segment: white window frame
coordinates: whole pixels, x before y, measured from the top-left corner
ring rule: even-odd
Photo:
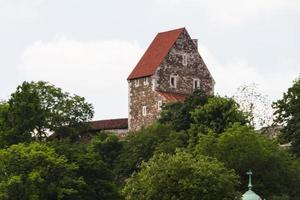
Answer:
[[[147,77],[145,77],[144,80],[144,85],[149,85],[149,82]]]
[[[161,100],[160,100],[157,102],[158,110],[161,110],[162,109],[162,105],[163,105]]]
[[[138,87],[139,85],[139,79],[135,79],[135,87]]]
[[[148,107],[144,106],[142,108],[142,115],[145,116],[147,115],[147,108]]]
[[[193,88],[194,90],[199,89],[200,89],[200,79],[196,78],[194,79],[193,80]],[[195,82],[196,84],[197,82],[197,88],[196,86]]]
[[[154,79],[152,79],[152,89],[154,92],[156,85],[156,80]]]
[[[170,78],[170,87],[173,88],[177,88],[177,76],[173,75],[171,75]],[[172,79],[174,79],[174,86],[172,83]]]
[[[187,66],[188,60],[188,56],[185,52],[182,56],[182,62],[183,66]]]

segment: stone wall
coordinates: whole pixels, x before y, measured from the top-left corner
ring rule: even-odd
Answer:
[[[129,131],[136,131],[145,125],[145,127],[151,124],[159,117],[160,111],[158,108],[158,101],[164,102],[164,99],[155,91],[160,91],[172,93],[186,94],[187,95],[193,93],[193,80],[196,79],[200,81],[200,88],[209,93],[212,94],[214,90],[214,81],[211,75],[199,53],[195,40],[192,40],[186,31],[183,32],[175,43],[170,51],[158,68],[153,76],[131,80],[128,81],[129,92],[128,90],[129,98],[129,112],[128,121]],[[170,86],[170,76],[176,76],[176,89]],[[185,66],[182,59],[185,54],[187,57],[187,63]],[[147,109],[147,113],[144,117],[142,110],[145,105]]]
[[[151,124],[159,117],[158,101],[164,100],[154,91],[153,84],[153,77],[145,77],[147,78],[142,78],[131,80],[128,81],[129,87],[129,119],[128,117],[129,123],[129,131],[136,131],[143,127],[149,126]],[[147,113],[144,117],[143,115],[143,111],[142,113],[143,106],[146,106],[147,112]],[[148,81],[148,84],[144,84],[145,79],[149,80]]]
[[[156,73],[157,81],[157,90],[162,91],[175,93],[186,94],[191,94],[193,90],[193,79],[200,79],[200,88],[209,93],[213,93],[214,87],[214,81],[209,71],[200,55],[196,44],[190,37],[186,31],[183,32],[178,39],[164,60],[160,65]],[[177,76],[177,87],[173,89],[170,85],[170,76]],[[183,58],[184,54],[187,55],[187,64],[186,67],[183,63]]]

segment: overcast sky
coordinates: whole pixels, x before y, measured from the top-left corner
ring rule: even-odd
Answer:
[[[199,50],[216,81],[216,93],[223,95],[231,96],[240,85],[256,82],[263,93],[269,95],[270,100],[275,100],[281,97],[283,92],[289,87],[300,72],[300,0],[294,0],[125,0],[0,0],[0,99],[7,99],[17,86],[24,81],[39,80],[49,81],[65,91],[83,96],[95,106],[95,119],[101,119],[127,117],[127,77],[150,43],[158,32],[185,26],[191,37],[199,39]]]

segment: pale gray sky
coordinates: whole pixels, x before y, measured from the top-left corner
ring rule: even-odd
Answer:
[[[95,107],[95,119],[127,117],[127,77],[157,32],[165,31],[173,28],[186,27],[191,36],[199,39],[199,50],[216,81],[216,93],[231,96],[240,85],[254,82],[258,84],[263,93],[269,95],[271,100],[278,99],[300,72],[300,25],[300,0],[144,0],[15,0],[0,0],[0,66],[1,72],[0,85],[0,99],[7,99],[17,86],[24,81],[39,80],[48,81],[65,90],[86,97]]]

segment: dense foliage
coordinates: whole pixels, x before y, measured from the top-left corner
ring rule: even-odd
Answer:
[[[65,157],[69,162],[76,163],[77,168],[76,173],[76,177],[80,177],[85,184],[81,189],[80,193],[76,197],[76,199],[86,200],[105,199],[116,200],[120,199],[114,179],[114,175],[111,168],[108,163],[106,163],[104,158],[108,155],[103,154],[96,151],[93,143],[98,143],[98,139],[96,137],[95,140],[92,144],[86,144],[69,142],[68,140],[60,141],[53,141],[48,143],[60,155]]]
[[[210,96],[205,93],[204,91],[200,90],[196,90],[183,102],[175,102],[168,104],[164,105],[159,120],[160,123],[165,124],[170,124],[173,129],[177,131],[186,130],[190,128],[192,121],[193,123],[193,119],[191,116],[191,112],[196,108],[199,106],[202,106],[206,104]]]
[[[289,88],[287,92],[283,94],[283,98],[274,103],[273,106],[276,110],[274,114],[275,114],[276,117],[275,122],[282,126],[283,126],[282,133],[285,142],[291,142],[292,146],[292,150],[298,155],[296,156],[300,156],[300,78],[298,78],[294,83],[292,87]]]
[[[20,144],[14,145],[7,149],[0,150],[0,199],[7,200],[12,199],[17,200],[46,199],[76,199],[75,197],[79,194],[80,190],[85,184],[83,180],[74,174],[78,167],[73,163],[69,163],[66,158],[57,154],[54,149],[49,147],[44,144],[33,143],[29,145]]]
[[[154,199],[167,200],[188,200],[186,199],[195,200],[199,199],[206,200],[232,200],[239,196],[235,189],[238,184],[238,178],[234,173],[234,172],[227,169],[219,161],[200,155],[195,157],[190,154],[183,152],[177,152],[175,155],[165,154],[164,153],[156,155],[147,162],[142,164],[142,170],[138,173],[134,173],[131,178],[129,178],[123,190],[126,200],[150,200]]]
[[[300,114],[300,83],[298,79],[282,99],[274,103],[276,122],[283,126],[282,135],[286,141],[292,141],[292,152],[280,147],[276,140],[260,135],[254,130],[253,115],[249,119],[249,113],[231,98],[208,95],[198,89],[184,101],[164,105],[160,119],[152,125],[121,139],[114,134],[102,132],[95,134],[90,142],[86,144],[81,141],[81,137],[87,134],[88,122],[93,117],[93,108],[84,98],[64,92],[60,89],[46,82],[23,82],[8,100],[0,102],[0,199],[8,200],[13,199],[34,199],[38,200],[57,199],[88,200],[101,199],[110,200],[139,199],[143,200],[170,199],[187,199],[214,200],[239,199],[240,194],[246,191],[248,182],[245,172],[251,168],[254,173],[254,190],[262,197],[271,200],[300,200],[300,162],[295,155],[299,156],[300,136],[299,128]]]
[[[208,100],[208,102],[202,106],[198,107],[191,112],[192,117],[194,121],[193,126],[194,130],[196,128],[198,132],[205,133],[212,131],[219,134],[223,132],[226,129],[232,126],[232,124],[238,122],[242,124],[247,124],[247,119],[243,112],[239,110],[239,106],[233,99],[222,97],[213,97]]]
[[[127,178],[135,171],[139,170],[140,166],[143,161],[148,161],[154,154],[159,153],[174,153],[177,148],[183,148],[187,146],[188,139],[186,132],[177,132],[173,130],[168,125],[154,124],[153,125],[134,134],[128,136],[128,138],[124,142],[124,146],[121,153],[119,155],[115,164],[115,170],[119,180],[123,180]]]
[[[213,132],[218,134],[222,134],[225,130],[233,125],[233,124],[238,122],[242,124],[248,124],[247,116],[243,112],[239,110],[239,105],[231,98],[215,96],[208,99],[207,103],[201,106],[196,107],[192,112],[191,110],[191,116],[193,120],[191,127],[188,132],[189,132],[189,137],[191,147],[196,144],[199,139],[199,134],[206,134],[210,132]]]
[[[93,116],[93,109],[91,104],[85,102],[85,98],[75,95],[71,95],[48,83],[40,81],[41,82],[25,82],[21,85],[17,87],[16,91],[12,94],[8,102],[0,107],[7,106],[9,107],[1,110],[1,120],[4,124],[3,128],[6,131],[2,131],[0,135],[2,146],[7,146],[21,142],[25,142],[32,141],[34,138],[41,139],[45,138],[52,132],[66,136],[70,136],[74,137],[78,136],[78,131],[82,131],[85,126],[83,122],[90,120]]]
[[[219,136],[215,134],[202,135],[195,149],[195,155],[202,154],[214,157],[225,164],[228,168],[233,169],[241,178],[242,183],[240,189],[241,191],[247,187],[247,178],[244,173],[250,168],[254,173],[254,185],[255,190],[264,196],[272,197],[286,195],[293,199],[299,199],[300,189],[295,186],[300,184],[300,162],[293,157],[290,153],[280,148],[276,142],[256,133],[252,128],[235,124],[234,126],[228,129]]]

